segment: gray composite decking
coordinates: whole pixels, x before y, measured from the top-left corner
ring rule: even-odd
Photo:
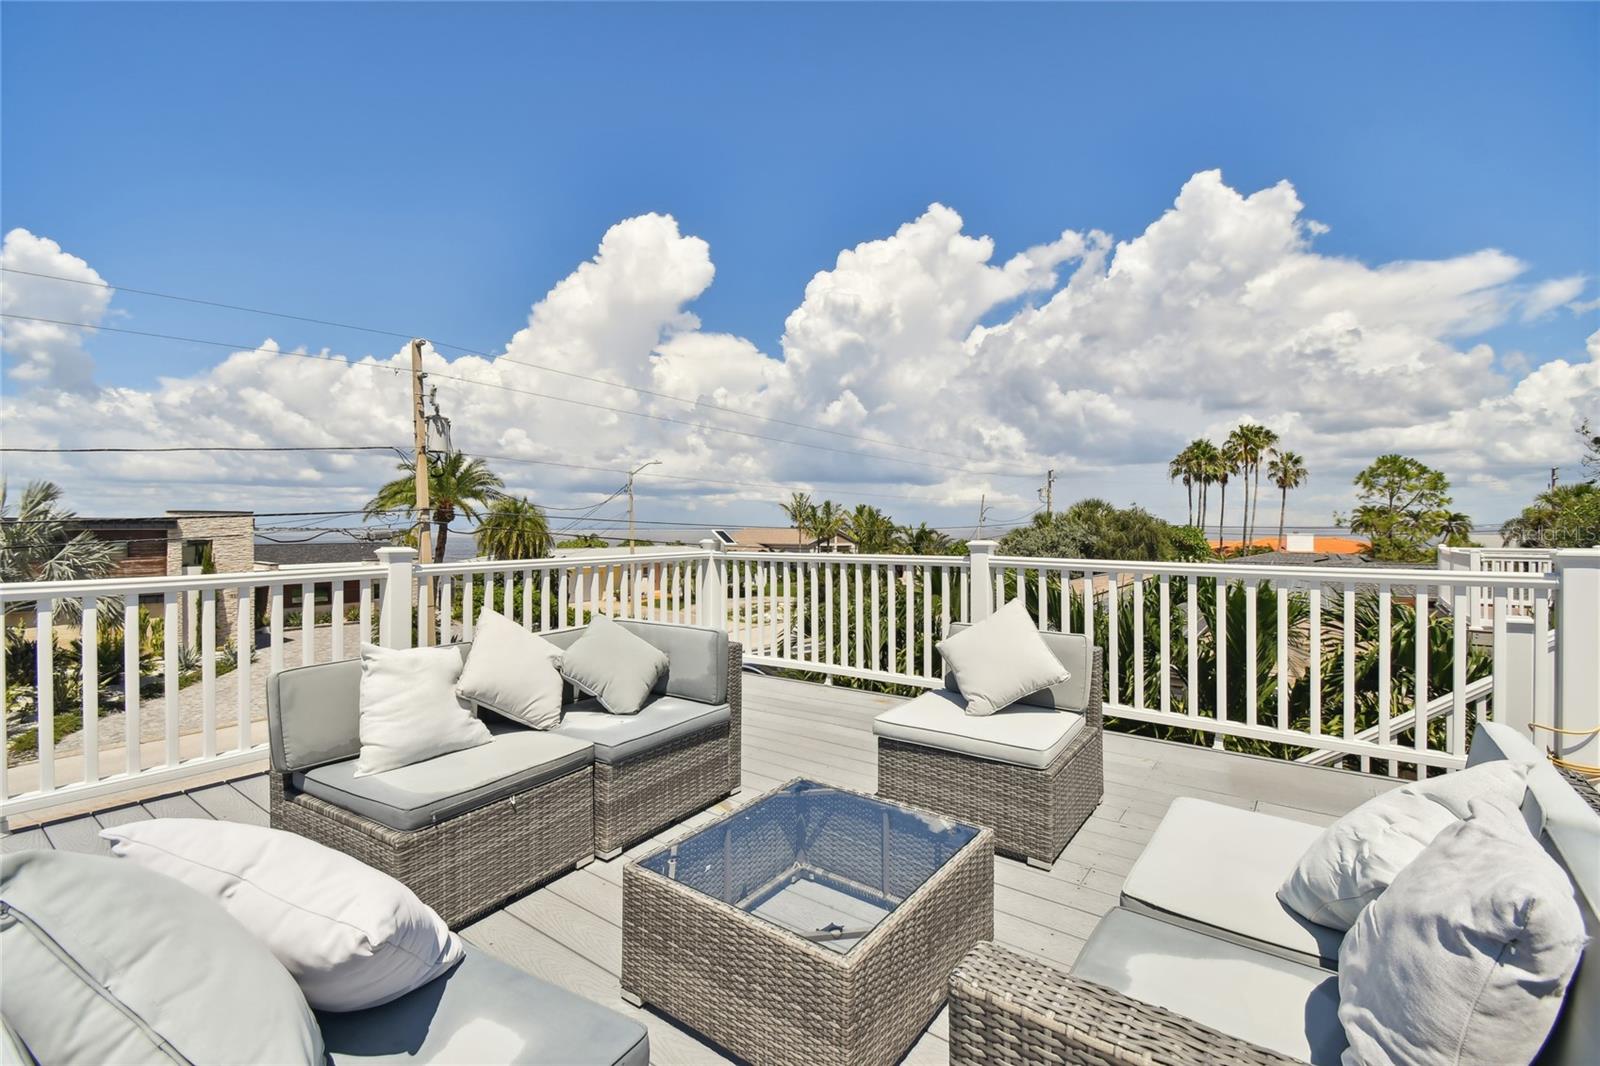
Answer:
[[[1387,787],[1375,778],[1108,732],[1105,745],[1106,791],[1104,801],[1048,872],[1006,859],[995,860],[995,938],[1008,946],[1068,966],[1099,917],[1115,904],[1121,884],[1172,799],[1186,795],[1316,823],[1328,822]],[[467,940],[530,973],[642,1020],[650,1029],[654,1062],[722,1062],[725,1057],[661,1014],[631,1007],[620,999],[621,879],[624,862],[657,846],[654,840],[630,849],[624,856],[567,874],[462,930]],[[871,719],[898,699],[849,689],[749,675],[744,686],[743,792],[656,838],[705,822],[789,779],[803,777],[871,793],[877,781]],[[49,848],[103,853],[99,828],[154,817],[205,817],[266,825],[266,777],[259,774],[37,826],[0,837],[0,849]],[[906,1058],[907,1063],[947,1063],[946,1018],[942,1011]]]

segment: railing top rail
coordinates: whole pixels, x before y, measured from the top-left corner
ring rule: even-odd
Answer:
[[[708,554],[704,549],[687,549],[681,552],[654,552],[631,554],[625,552],[583,556],[509,560],[472,560],[417,565],[416,572],[424,576],[456,576],[466,574],[513,572],[535,570],[579,568],[633,563],[640,564],[689,561],[706,558]]]
[[[1149,561],[995,556],[992,565],[1031,569],[1066,569],[1102,573],[1130,571],[1153,575],[1217,577],[1228,579],[1282,579],[1323,584],[1375,584],[1446,585],[1559,589],[1559,582],[1555,577],[1541,574],[1480,571],[1452,571],[1426,568],[1354,567],[1313,567],[1289,565],[1262,565],[1220,562],[1157,562]]]
[[[883,553],[878,554],[838,552],[772,551],[729,551],[723,554],[729,557],[745,560],[759,559],[793,561],[913,565],[967,566],[971,559],[966,555],[918,555]]]
[[[76,598],[88,595],[109,597],[182,591],[288,585],[368,578],[381,578],[387,570],[382,565],[376,563],[313,571],[279,570],[255,570],[202,575],[169,575],[154,577],[121,578],[105,577],[83,580],[0,583],[0,601],[17,601],[44,598]]]

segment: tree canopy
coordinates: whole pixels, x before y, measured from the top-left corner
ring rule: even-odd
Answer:
[[[1164,561],[1208,558],[1212,555],[1203,535],[1192,527],[1177,527],[1135,506],[1121,510],[1103,499],[1083,499],[1060,513],[1036,515],[1031,525],[1011,531],[1001,538],[999,546],[1001,554],[1032,557],[1153,560]]]
[[[1352,517],[1351,529],[1370,538],[1375,559],[1398,562],[1427,562],[1432,558],[1432,543],[1446,531],[1447,524],[1459,528],[1464,516],[1450,510],[1449,482],[1445,475],[1416,459],[1391,452],[1380,456],[1353,479],[1360,501]]]

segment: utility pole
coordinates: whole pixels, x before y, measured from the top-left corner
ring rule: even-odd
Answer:
[[[980,504],[976,534],[974,539],[982,539],[985,522],[988,509],[986,503],[986,493],[980,495]]]
[[[635,512],[634,479],[637,474],[648,467],[661,464],[656,460],[650,460],[629,472],[626,486],[628,498],[628,549],[630,555],[635,553]]]
[[[1055,478],[1055,471],[1051,469],[1047,471],[1046,482],[1044,487],[1040,494],[1045,506],[1046,515],[1049,516],[1053,513],[1053,485]]]
[[[1549,488],[1553,491],[1557,485],[1559,467],[1552,467],[1550,470],[1550,475]]]
[[[432,563],[431,531],[429,521],[431,508],[429,488],[429,470],[427,446],[427,420],[424,408],[425,382],[422,359],[423,339],[414,339],[411,343],[411,353],[415,466],[415,506],[418,519],[417,539],[419,559],[424,563]],[[428,578],[420,591],[422,603],[422,614],[418,644],[424,644],[433,630],[434,617],[432,579]]]

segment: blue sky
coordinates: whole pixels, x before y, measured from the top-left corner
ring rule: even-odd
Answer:
[[[708,241],[717,279],[688,306],[708,330],[737,334],[772,355],[809,279],[858,242],[886,237],[936,201],[959,211],[967,234],[993,236],[996,263],[1069,229],[1132,239],[1158,218],[1193,174],[1215,168],[1242,194],[1290,180],[1311,218],[1330,225],[1315,250],[1368,263],[1447,259],[1494,247],[1528,264],[1524,282],[1600,273],[1600,5],[717,5],[5,4],[2,10],[0,226],[46,236],[114,282],[378,326],[494,349],[526,322],[530,305],[592,254],[608,226],[647,212],[671,213],[683,231]],[[118,294],[113,310],[126,326],[223,340],[390,354],[388,339]],[[102,334],[88,341],[99,383],[141,387],[212,366],[217,351]],[[1527,322],[1515,313],[1463,342],[1525,352],[1528,364],[1581,359],[1597,316],[1557,311]],[[1010,314],[1010,302],[985,312],[985,323]]]

